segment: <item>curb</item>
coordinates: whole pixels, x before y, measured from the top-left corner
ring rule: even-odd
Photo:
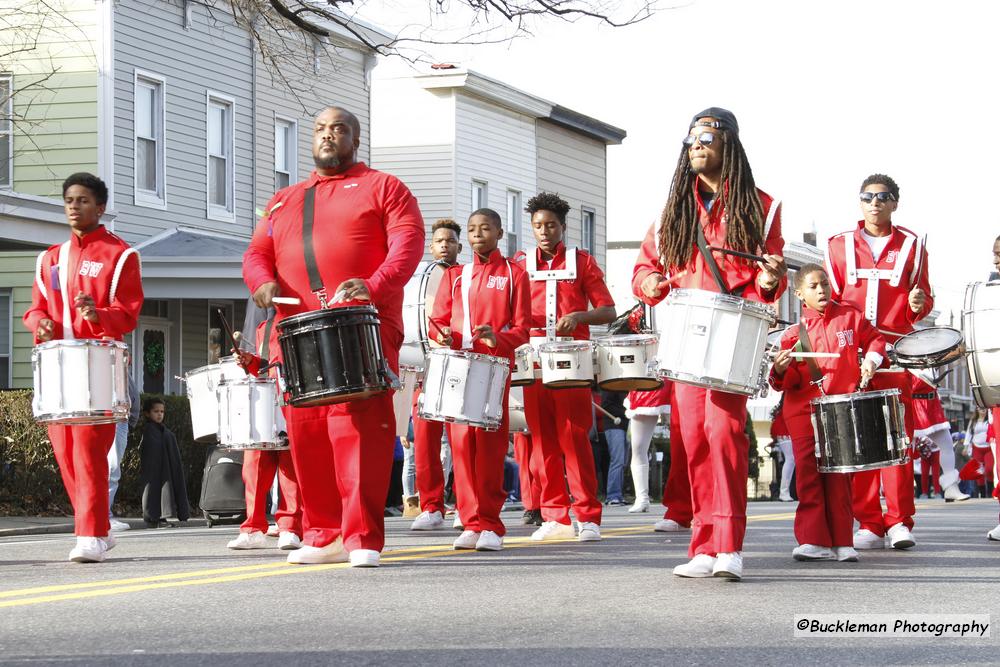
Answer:
[[[43,524],[16,528],[0,529],[0,538],[6,537],[30,535],[63,534],[73,535],[75,526],[73,522],[64,524]],[[124,520],[119,518],[117,519],[129,524],[130,530],[170,530],[170,528],[154,529],[146,529],[143,519],[134,519]],[[207,521],[199,517],[193,517],[179,527],[207,527]]]

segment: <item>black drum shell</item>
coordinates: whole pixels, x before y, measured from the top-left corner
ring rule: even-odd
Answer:
[[[308,407],[346,402],[366,398],[390,389],[380,335],[380,322],[377,311],[373,306],[349,306],[311,311],[283,319],[277,325],[283,358],[282,370],[289,404],[295,407]]]
[[[880,391],[858,393],[835,397],[840,400],[826,402],[822,399],[815,399],[811,402],[818,468],[820,472],[831,473],[855,472],[883,468],[907,462],[908,439],[905,430],[904,409],[898,388]]]

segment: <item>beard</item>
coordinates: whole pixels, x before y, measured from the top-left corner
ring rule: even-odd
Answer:
[[[334,149],[333,151],[321,154],[319,153],[314,153],[314,164],[319,169],[334,169],[339,166],[341,161],[339,156]]]

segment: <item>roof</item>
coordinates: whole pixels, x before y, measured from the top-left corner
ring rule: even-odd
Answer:
[[[247,290],[242,278],[242,259],[250,238],[181,226],[163,232],[135,246],[141,256],[144,291],[146,298],[246,298]]]
[[[242,261],[242,256],[248,245],[248,239],[204,230],[180,226],[152,237],[136,246],[141,254],[144,263],[159,258],[211,259],[223,261]]]

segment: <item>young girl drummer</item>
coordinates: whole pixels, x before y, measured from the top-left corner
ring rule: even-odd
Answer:
[[[781,338],[781,350],[776,356],[770,378],[771,386],[784,393],[784,418],[791,437],[796,466],[796,486],[799,502],[794,523],[794,532],[799,545],[793,551],[793,558],[804,561],[819,560],[858,561],[858,555],[853,546],[853,524],[850,475],[841,473],[819,473],[815,453],[815,438],[810,415],[810,400],[821,396],[820,388],[813,378],[821,378],[822,391],[825,395],[851,393],[867,382],[884,360],[886,343],[879,332],[854,307],[831,301],[831,288],[825,269],[818,264],[805,264],[795,276],[795,294],[804,304],[800,325],[789,328]],[[819,353],[834,353],[838,357],[802,358],[792,353],[804,349]],[[865,353],[859,370],[858,365],[858,349]],[[799,342],[802,332],[808,337],[807,345]]]

